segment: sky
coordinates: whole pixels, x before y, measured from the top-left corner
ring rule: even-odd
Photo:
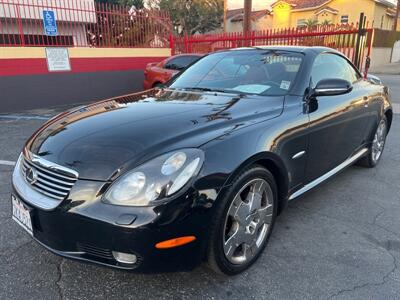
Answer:
[[[253,10],[259,10],[269,8],[270,4],[276,1],[277,0],[253,0]],[[244,0],[228,0],[228,9],[243,8],[243,6]],[[388,0],[394,3],[396,3],[396,0]]]
[[[269,8],[270,4],[276,1],[277,0],[253,0],[253,10],[259,10]],[[244,0],[228,0],[228,9],[243,8],[243,6]]]

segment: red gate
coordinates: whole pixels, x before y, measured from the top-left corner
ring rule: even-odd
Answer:
[[[367,73],[369,66],[370,57],[373,38],[373,29],[368,27],[368,25],[363,17],[364,22],[355,24],[345,24],[325,26],[315,26],[311,28],[298,28],[278,29],[258,31],[253,31],[249,34],[245,35],[241,32],[197,35],[180,37],[175,37],[173,43],[174,54],[183,53],[207,53],[223,49],[251,46],[280,45],[307,46],[324,46],[333,48],[343,53],[352,60],[357,67]]]

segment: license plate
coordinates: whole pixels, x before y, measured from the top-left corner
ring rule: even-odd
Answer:
[[[30,210],[24,205],[25,204],[13,195],[11,196],[12,204],[12,217],[14,221],[15,221],[31,235],[33,236],[33,234],[31,218]]]

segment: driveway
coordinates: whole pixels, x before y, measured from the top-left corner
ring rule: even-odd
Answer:
[[[376,169],[369,169],[353,166],[331,180],[291,203],[278,220],[268,247],[257,263],[246,272],[235,277],[225,277],[214,274],[203,265],[190,273],[174,273],[147,275],[129,273],[63,259],[48,252],[31,239],[10,217],[10,180],[12,169],[12,162],[16,160],[24,141],[56,110],[41,110],[12,115],[0,115],[0,299],[84,299],[91,298],[170,299],[336,299],[400,299],[400,215],[400,116],[396,114],[382,161]],[[400,104],[400,82],[398,76],[380,76],[390,85],[396,96],[395,103]]]

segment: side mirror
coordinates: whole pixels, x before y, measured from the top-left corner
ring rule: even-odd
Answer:
[[[353,87],[351,83],[345,80],[339,79],[324,79],[319,82],[312,92],[312,96],[314,97],[323,96],[333,96],[346,94],[352,91]]]
[[[368,74],[367,77],[368,80],[373,83],[379,85],[383,85],[383,84],[382,80],[378,77],[371,74]]]

